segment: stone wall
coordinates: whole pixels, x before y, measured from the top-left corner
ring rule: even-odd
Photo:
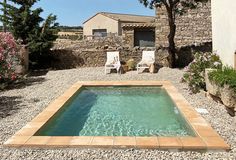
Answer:
[[[53,59],[51,66],[51,68],[56,69],[67,69],[79,67],[96,67],[101,66],[105,64],[106,56],[103,50],[73,50],[69,48],[65,49],[56,49],[52,51]]]
[[[105,38],[98,40],[91,40],[77,41],[63,40],[57,41],[52,51],[52,55],[53,59],[45,68],[60,69],[67,69],[79,67],[101,67],[105,65],[106,59],[106,51],[115,51],[120,50],[120,60],[126,62],[130,59],[134,59],[135,63],[141,61],[142,55],[143,50],[156,50],[155,56],[156,60],[157,66],[164,66],[168,67],[169,65],[167,59],[169,55],[167,49],[168,48],[158,48],[160,49],[152,48],[140,48],[138,47],[130,48],[126,46],[123,46],[121,37],[115,37],[111,38]],[[193,53],[198,51],[207,52],[211,51],[211,43],[206,43],[199,46],[192,46],[182,47],[178,49],[177,54],[177,59],[178,67],[183,67],[187,65],[193,60]]]
[[[120,52],[120,57],[121,61],[126,62],[130,59],[134,59],[137,64],[140,60],[141,62],[142,55],[142,51],[145,50],[155,50],[155,48],[137,48],[139,47],[131,48],[123,46],[121,37],[107,37],[109,38],[105,38],[94,40],[73,41],[65,40],[61,40],[56,43],[52,51],[53,60],[51,64],[50,63],[51,68],[56,69],[66,69],[78,67],[99,67],[104,66],[107,58],[106,57],[106,52],[111,51],[115,51],[119,50]],[[160,51],[156,51],[156,62],[161,62],[162,59],[165,54],[160,53]]]
[[[125,27],[127,28],[122,28],[122,32],[123,46],[127,47],[128,48],[133,48],[134,44],[134,29],[129,27]]]
[[[212,41],[212,37],[211,16],[211,6],[210,2],[206,3],[200,3],[198,7],[195,9],[189,10],[183,15],[178,15],[176,18],[176,34],[175,38],[176,46],[179,47],[193,45],[199,45],[203,43],[210,42]],[[164,7],[157,9],[156,18],[156,43],[157,47],[161,46],[164,47],[168,47],[168,41],[167,37],[169,33],[169,30],[167,13]]]
[[[52,54],[53,54],[54,59],[50,65],[51,69],[67,69],[79,67],[102,67],[105,65],[106,59],[106,52],[111,50],[92,50],[82,51],[76,50],[78,51],[73,51],[69,49],[63,49],[59,50],[53,50]],[[121,50],[120,52],[120,56],[121,62],[126,62],[130,59],[135,59],[133,60],[137,63],[141,61],[142,54],[142,50],[140,49],[136,50],[134,49],[132,50]],[[160,50],[156,53],[156,62],[164,62],[162,63],[157,63],[158,66],[168,66],[168,63],[165,56],[168,56],[168,53],[164,51],[164,52]]]

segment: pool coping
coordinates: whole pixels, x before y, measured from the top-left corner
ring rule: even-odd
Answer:
[[[217,150],[226,151],[230,149],[230,147],[206,121],[195,110],[188,102],[169,81],[80,81],[76,83],[63,94],[51,103],[39,114],[30,122],[4,143],[4,146],[13,147],[80,147],[84,147],[115,148],[129,148],[162,149],[195,150]],[[183,116],[195,132],[197,137],[160,137],[156,136],[148,137],[139,137],[105,136],[33,136],[56,112],[83,86],[160,86],[164,88],[172,99]]]

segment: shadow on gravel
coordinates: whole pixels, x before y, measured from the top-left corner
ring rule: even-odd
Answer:
[[[19,89],[34,85],[39,84],[41,84],[46,81],[44,77],[27,77],[27,78],[19,80],[19,81],[12,84],[7,87],[6,89]]]
[[[0,96],[0,119],[5,118],[8,116],[12,115],[12,114],[16,113],[19,108],[19,106],[22,102],[21,98],[23,97],[15,96],[11,97],[5,96]],[[22,105],[21,106],[22,108]]]
[[[44,76],[50,71],[46,69],[41,69],[43,70],[37,70],[29,71],[31,72],[27,75],[30,77]]]

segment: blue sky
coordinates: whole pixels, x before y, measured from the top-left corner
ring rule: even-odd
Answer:
[[[51,13],[57,15],[58,21],[61,25],[77,26],[82,25],[85,20],[94,15],[98,12],[104,12],[125,13],[129,14],[148,15],[153,16],[155,15],[155,11],[148,8],[146,8],[137,0],[40,0],[40,1],[36,3],[34,7],[40,7],[44,9],[44,13],[43,11],[42,16],[44,18]],[[2,25],[1,21],[0,25]]]
[[[44,17],[51,13],[55,14],[58,18],[58,22],[62,25],[66,25],[75,26],[82,25],[83,22],[98,12],[104,11],[105,12],[126,13],[130,14],[149,15],[154,16],[154,10],[148,9],[150,8],[146,8],[137,0],[41,0],[34,6],[37,7],[41,6],[44,10],[44,11],[42,15]]]

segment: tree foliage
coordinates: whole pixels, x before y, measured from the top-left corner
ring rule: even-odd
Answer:
[[[31,61],[36,62],[38,61],[39,64],[40,59],[44,60],[43,59],[48,57],[49,50],[53,47],[53,40],[54,42],[57,38],[57,29],[56,16],[50,14],[44,22],[41,28],[37,30],[35,30],[35,33],[30,35],[28,39],[29,40],[28,47],[30,51],[31,55]]]
[[[171,11],[175,12],[174,11],[177,13],[180,13],[184,11],[185,11],[190,8],[190,9],[195,8],[198,4],[200,2],[206,2],[209,0],[139,0],[141,4],[142,3],[147,7],[148,5],[151,9],[155,7],[161,7],[163,5],[168,8],[172,8],[175,9]]]
[[[13,34],[16,39],[21,40],[23,45],[27,45],[30,54],[29,56],[31,61],[38,63],[40,58],[47,54],[52,46],[54,41],[57,37],[56,35],[58,23],[56,23],[56,16],[50,14],[45,21],[40,15],[44,10],[41,8],[32,9],[33,5],[40,0],[7,0],[11,2],[6,5],[6,15],[0,16],[0,20],[4,21],[7,25],[7,27],[12,34]],[[4,5],[4,4],[0,2],[0,5]]]
[[[81,26],[58,26],[59,30],[63,32],[68,32],[66,31],[70,32],[74,32],[78,31],[83,30],[83,27]]]
[[[176,56],[175,58],[176,49],[174,39],[176,32],[176,23],[175,25],[176,14],[183,14],[186,10],[195,8],[200,2],[206,2],[209,0],[140,0],[138,1],[144,5],[144,6],[152,8],[156,8],[158,12],[158,10],[159,8],[164,6],[166,9],[168,17],[168,21],[170,30],[169,33],[168,37],[169,47],[169,53],[171,56],[169,60],[170,65],[173,67],[175,66]]]

